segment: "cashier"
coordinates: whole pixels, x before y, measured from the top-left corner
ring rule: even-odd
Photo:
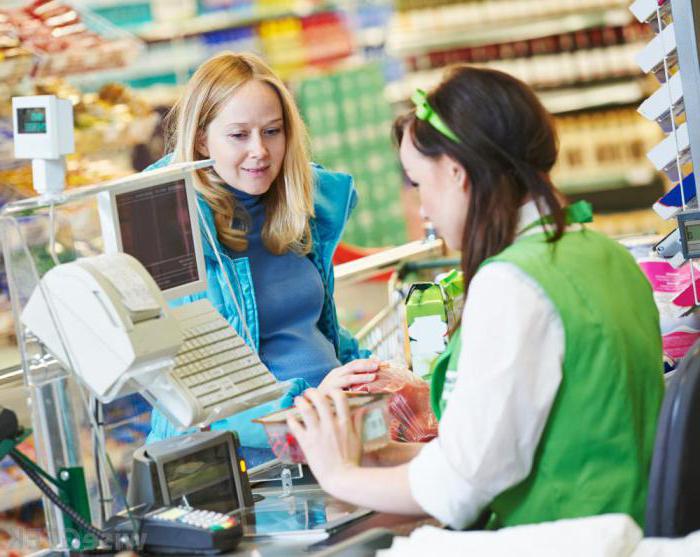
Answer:
[[[350,418],[343,391],[331,391],[338,412],[335,416],[327,399],[314,389],[297,399],[302,419],[288,421],[321,487],[338,498],[383,512],[430,515],[459,530],[487,516],[490,528],[615,512],[628,514],[643,524],[648,473],[663,390],[659,318],[648,282],[624,247],[584,226],[591,218],[589,204],[564,205],[549,176],[558,152],[553,120],[527,85],[499,71],[460,66],[451,68],[440,84],[428,94],[418,91],[413,98],[415,108],[394,125],[401,161],[409,180],[419,189],[423,207],[450,247],[461,251],[467,293],[460,331],[454,334],[447,351],[434,365],[432,397],[440,422],[438,438],[425,445],[393,444],[375,454],[361,455],[360,426]]]

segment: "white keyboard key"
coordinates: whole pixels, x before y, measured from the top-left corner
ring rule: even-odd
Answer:
[[[175,309],[182,326],[185,340],[176,358],[176,366],[172,374],[181,380],[181,384],[197,399],[207,412],[213,406],[220,405],[231,412],[239,411],[244,408],[248,400],[255,401],[274,392],[275,378],[252,350],[221,315],[207,301],[199,301]],[[207,415],[201,415],[197,419],[205,419]]]
[[[190,389],[193,394],[198,398],[207,395],[220,391],[221,391],[220,386],[212,383],[207,383],[194,387]]]

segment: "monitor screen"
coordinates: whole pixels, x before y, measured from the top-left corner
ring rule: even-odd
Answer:
[[[122,250],[139,260],[150,273],[159,287],[164,292],[199,280],[196,254],[187,199],[185,179],[174,181],[115,195],[115,203],[121,236]]]
[[[233,473],[229,445],[225,442],[165,463],[163,469],[166,483],[170,498],[172,504],[184,503],[182,497],[186,497],[186,502],[197,508],[221,512],[228,512],[239,507],[239,503]]]

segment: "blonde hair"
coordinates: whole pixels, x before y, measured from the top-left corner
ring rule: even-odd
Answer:
[[[207,158],[200,150],[201,140],[209,125],[239,87],[252,80],[268,83],[276,92],[282,105],[286,140],[286,149],[281,171],[264,197],[265,209],[265,221],[262,232],[263,243],[272,253],[281,254],[290,251],[300,254],[308,254],[312,245],[309,219],[314,216],[313,193],[313,177],[309,154],[307,132],[292,96],[282,82],[262,60],[254,55],[223,52],[204,62],[193,75],[168,117],[171,127],[168,144],[173,153],[175,162],[202,160]],[[239,214],[236,202],[221,178],[211,169],[197,171],[195,187],[213,210],[218,239],[225,245],[235,251],[244,251],[248,244],[246,232],[231,227],[234,213]]]

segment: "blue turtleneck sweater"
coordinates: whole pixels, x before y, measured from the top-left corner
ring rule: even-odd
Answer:
[[[282,255],[274,255],[263,245],[261,234],[265,217],[265,208],[262,197],[245,193],[232,188],[233,195],[249,214],[251,221],[248,233],[248,248],[242,252],[228,251],[232,258],[249,257],[258,312],[260,340],[259,354],[262,360],[279,380],[301,377],[314,387],[318,385],[328,371],[340,365],[331,342],[322,334],[317,325],[323,305],[324,293],[321,277],[311,261],[305,256],[289,252]]]

